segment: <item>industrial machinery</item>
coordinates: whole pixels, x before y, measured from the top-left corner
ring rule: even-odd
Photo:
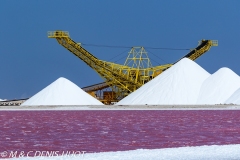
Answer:
[[[48,31],[48,38],[55,38],[61,45],[83,61],[89,66],[93,69],[103,78],[105,82],[82,88],[84,90],[90,94],[94,96],[98,90],[101,90],[108,87],[111,87],[111,91],[105,91],[102,96],[101,101],[106,104],[119,101],[121,99],[137,89],[169,68],[177,62],[170,64],[166,64],[158,66],[153,67],[148,57],[147,53],[143,47],[133,47],[129,53],[124,65],[114,63],[101,60],[96,57],[89,52],[78,43],[72,40],[69,35],[68,31],[56,31]],[[201,40],[198,46],[182,58],[188,58],[192,60],[195,60],[209,50],[213,46],[217,46],[219,41],[213,40]]]

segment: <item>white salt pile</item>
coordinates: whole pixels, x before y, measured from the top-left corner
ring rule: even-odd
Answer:
[[[48,86],[23,103],[21,106],[38,105],[103,105],[102,103],[90,95],[88,94],[76,85],[70,81],[64,78],[59,78]]]
[[[218,71],[211,75],[201,67],[193,61],[185,57],[169,69],[164,72],[151,81],[144,85],[134,92],[117,103],[117,105],[143,105],[147,104],[152,105],[169,105],[176,104],[181,105],[188,104],[222,104],[227,103],[240,104],[240,78],[238,75],[228,68],[222,68],[218,70]]]
[[[184,58],[167,70],[149,82],[141,87],[137,90],[117,103],[117,105],[143,105],[147,104],[151,105],[166,104],[195,104],[198,98],[198,94],[201,86],[205,79],[206,79],[211,75],[200,66],[188,58]]]
[[[240,88],[236,90],[225,102],[227,104],[240,104]]]
[[[206,79],[203,83],[198,97],[197,104],[224,104],[227,99],[239,88],[240,88],[240,78],[238,75],[228,68],[221,68],[216,72]]]

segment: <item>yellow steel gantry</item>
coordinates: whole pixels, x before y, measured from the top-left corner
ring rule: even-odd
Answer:
[[[147,53],[143,47],[133,47],[129,53],[128,57],[124,65],[114,63],[100,60],[93,55],[81,46],[81,44],[74,41],[69,37],[69,32],[65,31],[56,31],[48,31],[48,38],[55,38],[58,42],[60,44],[82,60],[89,66],[97,72],[113,90],[115,94],[114,101],[116,101],[126,96],[140,87],[176,63],[170,64],[166,64],[158,66],[152,67],[151,63],[148,57],[147,58]],[[218,42],[215,40],[202,40],[196,48],[182,58],[188,58],[192,60],[195,60],[206,52],[213,46],[217,46]]]

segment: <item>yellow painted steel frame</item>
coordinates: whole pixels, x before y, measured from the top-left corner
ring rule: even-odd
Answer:
[[[206,45],[205,45],[198,50],[195,49],[195,54],[190,55],[192,56],[187,57],[192,60],[195,60],[199,57],[204,53],[208,51],[209,49],[210,51],[211,46],[218,46],[218,41],[214,40],[208,40]],[[199,46],[203,41],[205,40],[203,40],[199,42]]]
[[[141,86],[143,85],[138,81],[134,80],[134,77],[129,76],[129,74],[124,74],[123,71],[130,71],[134,69],[130,67],[113,63],[100,60],[94,56],[77,43],[70,39],[69,34],[68,32],[59,31],[55,31],[53,32],[48,32],[48,37],[51,38],[56,38],[59,44],[60,44],[71,52],[73,53],[82,60],[88,65],[96,71],[101,77],[105,79],[105,80],[109,85],[110,86],[114,86],[118,88],[119,92],[127,91],[129,93],[135,90]]]
[[[64,31],[48,31],[48,38],[55,38],[58,42],[60,44],[82,60],[89,66],[97,72],[105,81],[108,85],[112,87],[113,91],[116,92],[116,98],[122,98],[130,93],[134,91],[155,77],[160,74],[165,70],[171,67],[174,64],[167,64],[159,66],[152,67],[151,63],[143,47],[133,47],[129,54],[129,55],[124,65],[109,62],[98,59],[85,49],[78,43],[74,42],[70,37],[68,32]],[[187,55],[185,57],[189,58],[194,60],[209,50],[211,46],[217,46],[217,41],[213,41],[209,40],[205,41],[203,40],[198,49],[198,47]],[[132,66],[127,66],[131,63],[129,62],[132,61]],[[143,66],[143,60],[147,65]],[[140,52],[135,50],[140,49]],[[145,55],[145,58],[142,56]]]

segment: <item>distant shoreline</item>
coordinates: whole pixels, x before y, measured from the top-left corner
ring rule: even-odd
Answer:
[[[29,110],[34,111],[39,110],[37,111],[52,110],[240,110],[240,105],[103,105],[68,105],[50,105],[52,106],[46,105],[42,105],[44,106],[0,106],[0,111],[19,111],[24,110],[22,111]]]

